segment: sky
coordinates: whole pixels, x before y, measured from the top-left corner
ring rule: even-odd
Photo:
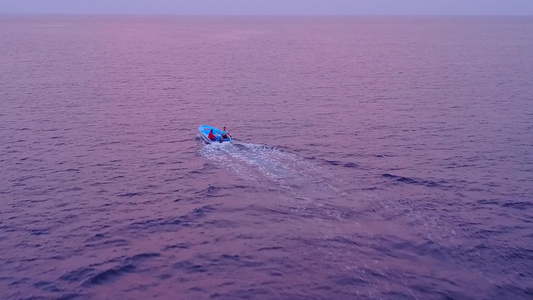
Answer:
[[[533,15],[533,0],[0,0],[0,14],[165,14],[188,15]]]

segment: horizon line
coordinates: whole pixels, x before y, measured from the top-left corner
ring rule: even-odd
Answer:
[[[0,13],[0,16],[181,16],[210,17],[208,16],[217,17],[244,17],[248,16],[251,17],[533,17],[533,14],[185,14],[163,13],[135,14],[137,13],[76,13]]]

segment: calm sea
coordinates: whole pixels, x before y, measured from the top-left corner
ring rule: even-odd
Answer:
[[[533,17],[214,17],[0,16],[0,299],[429,299],[533,299]],[[207,146],[197,139],[198,125],[226,126],[237,142],[226,147]]]

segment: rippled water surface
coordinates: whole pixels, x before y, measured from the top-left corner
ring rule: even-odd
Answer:
[[[533,18],[152,17],[0,16],[0,299],[533,299]],[[205,145],[195,137],[200,124],[227,126],[237,142],[229,146]]]

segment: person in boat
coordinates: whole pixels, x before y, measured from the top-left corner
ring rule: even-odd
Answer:
[[[217,139],[218,138],[214,135],[213,130],[212,128],[209,133],[208,138],[212,141],[216,141]]]
[[[231,137],[227,131],[226,132],[226,127],[223,127],[222,135],[221,133],[223,139],[229,139]]]

